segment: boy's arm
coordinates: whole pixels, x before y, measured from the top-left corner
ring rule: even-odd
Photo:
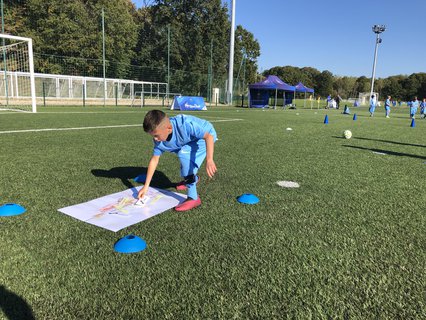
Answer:
[[[205,133],[203,138],[205,139],[206,143],[206,170],[209,177],[212,178],[215,173],[217,170],[216,166],[213,159],[214,149],[214,138],[211,134],[207,133]]]
[[[139,192],[138,194],[138,198],[143,198],[143,197],[146,193],[147,192],[151,181],[157,166],[158,165],[160,156],[153,155],[150,160],[149,163],[147,171],[146,180],[143,187]]]

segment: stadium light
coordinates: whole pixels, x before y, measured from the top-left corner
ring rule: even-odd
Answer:
[[[227,99],[226,99],[228,105],[232,104],[233,88],[233,72],[234,48],[235,26],[235,4],[236,0],[232,0],[231,22],[230,46],[229,62],[228,79]]]
[[[372,73],[371,88],[370,97],[372,96],[374,89],[374,83],[376,66],[377,56],[378,46],[382,41],[381,37],[380,39],[380,34],[386,30],[386,26],[384,25],[375,25],[372,28],[372,30],[376,35],[375,54],[374,52],[373,70]]]

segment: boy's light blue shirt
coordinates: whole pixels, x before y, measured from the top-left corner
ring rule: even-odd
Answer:
[[[385,103],[385,107],[390,107],[391,101],[390,103],[390,99],[386,99]]]
[[[172,127],[172,135],[170,141],[159,141],[161,142],[154,141],[153,155],[160,156],[165,152],[169,152],[178,153],[182,147],[190,143],[203,139],[205,133],[210,133],[216,141],[216,133],[212,124],[206,120],[198,118],[194,116],[181,114],[170,118],[170,120]]]
[[[417,109],[419,105],[419,101],[418,100],[414,100],[413,102],[412,100],[411,106],[412,108]]]

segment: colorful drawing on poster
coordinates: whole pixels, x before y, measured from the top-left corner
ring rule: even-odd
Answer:
[[[135,196],[142,186],[130,189],[121,192],[96,199],[80,204],[63,208],[58,210],[59,211],[82,221],[102,227],[112,231],[116,231],[149,218],[172,208],[185,200],[186,196],[181,194],[165,190],[153,188],[149,188],[147,193],[148,199],[143,206],[134,205],[138,200]]]

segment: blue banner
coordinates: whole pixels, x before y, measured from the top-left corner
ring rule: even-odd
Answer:
[[[195,96],[175,96],[172,104],[170,109],[173,110],[191,111],[202,110],[207,110],[203,97]]]

